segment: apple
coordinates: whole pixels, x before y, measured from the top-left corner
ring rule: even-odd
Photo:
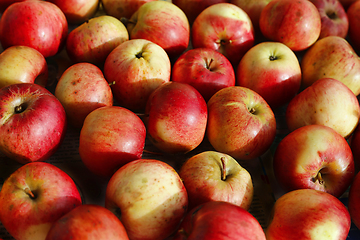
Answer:
[[[131,161],[141,158],[145,144],[146,130],[143,122],[135,113],[125,108],[117,106],[104,106],[96,109],[89,113],[85,119],[80,132],[79,147],[79,152],[81,159],[87,168],[96,175],[106,178],[110,178],[118,168]]]
[[[216,239],[239,240],[266,240],[264,231],[255,217],[244,209],[232,203],[219,201],[211,201],[200,205],[190,210],[186,215],[174,237],[173,240],[203,240]]]
[[[358,171],[360,167],[360,124],[358,124],[354,131],[352,135],[349,139],[350,146],[352,150],[353,155],[356,169],[356,171]]]
[[[105,203],[105,207],[115,213],[121,220],[131,240],[154,240],[165,239],[175,232],[182,219],[187,212],[188,198],[187,193],[180,177],[173,167],[162,161],[154,159],[139,159],[128,163],[116,171],[109,181],[106,188]]]
[[[66,240],[70,239],[75,240],[85,240],[83,239],[92,240],[104,239],[119,240],[130,240],[123,225],[116,215],[109,210],[102,206],[93,204],[83,204],[71,210],[63,216],[53,223],[47,235],[45,240]]]
[[[34,48],[25,46],[11,46],[1,52],[0,57],[0,72],[2,73],[0,76],[0,88],[7,86],[11,84],[20,83],[35,83],[45,87],[47,83],[48,79],[48,66],[46,60],[42,54]]]
[[[359,56],[354,51],[352,47],[346,39],[336,36],[328,36],[317,41],[311,48],[306,51],[301,60],[300,64],[302,71],[302,89],[303,89],[311,85],[320,78],[333,78],[339,80],[352,90],[352,91],[356,96],[360,94],[360,63]]]
[[[189,84],[199,91],[207,102],[213,94],[223,88],[235,85],[235,73],[233,67],[227,58],[216,50],[208,48],[197,48],[195,49],[191,49],[182,54],[176,61],[172,67],[172,71],[171,80],[174,82],[180,82]]]
[[[165,1],[149,1],[140,6],[137,10],[126,23],[127,28],[129,33],[130,39],[145,39],[154,42],[163,48],[167,53],[171,59],[175,59],[180,55],[188,48],[190,39],[190,27],[189,22],[184,12],[177,6],[171,2]]]
[[[171,81],[160,86],[150,95],[145,110],[145,116],[143,119],[147,129],[147,136],[151,143],[162,152],[173,154],[186,153],[192,151],[201,144],[205,136],[206,127],[208,114],[206,102],[199,92],[189,84]]]
[[[13,238],[20,240],[44,240],[52,224],[65,214],[74,208],[82,204],[82,200],[76,185],[70,176],[65,172],[59,168],[49,163],[43,162],[34,162],[23,165],[10,175],[5,181],[0,192],[0,221]]]
[[[349,7],[347,11],[347,14],[349,22],[349,30],[348,35],[351,45],[355,50],[360,51],[360,45],[359,41],[360,37],[360,2],[358,1],[357,1],[352,4]]]
[[[217,3],[219,4],[214,4],[208,7],[199,14],[194,21],[191,30],[191,41],[193,48],[209,48],[220,52],[235,66],[237,65],[242,57],[254,44],[255,32],[251,20],[247,14],[239,7],[233,4],[227,3]]]
[[[275,203],[269,225],[265,231],[267,240],[278,240],[301,239],[318,240],[316,239],[346,240],[350,229],[351,222],[349,213],[345,205],[337,198],[328,193],[311,189],[301,189],[292,191],[283,195]]]
[[[3,13],[0,20],[0,41],[4,49],[16,45],[20,45],[32,47],[39,51],[45,58],[55,55],[62,49],[65,43],[68,32],[68,24],[65,16],[61,9],[51,2],[43,1],[24,1],[11,4]]]
[[[187,190],[189,202],[189,210],[204,203],[211,201],[225,201],[239,206],[247,210],[249,209],[253,199],[254,191],[251,174],[244,168],[233,158],[229,155],[214,151],[203,151],[186,160],[179,170],[179,175],[183,182]]]
[[[92,63],[102,68],[107,57],[113,49],[125,41],[129,40],[129,35],[125,26],[121,21],[111,16],[103,15],[101,16],[95,17],[83,23],[71,31],[68,36],[66,42],[66,51],[70,59],[75,63],[82,62],[87,62]]]
[[[318,10],[320,14],[321,18],[321,30],[320,34],[319,39],[329,36],[338,36],[344,38],[347,36],[349,27],[349,22],[347,14],[342,4],[337,0],[309,0],[314,4]]]
[[[155,43],[145,39],[134,39],[124,42],[114,49],[108,56],[104,64],[104,73],[105,77],[111,86],[115,100],[122,106],[134,111],[143,111],[150,94],[162,84],[170,81],[171,69],[171,63],[169,57],[163,48]]]
[[[137,11],[140,6],[147,2],[153,1],[157,1],[155,0],[102,0],[102,5],[104,10],[106,14],[117,18],[118,19],[126,18],[127,19],[131,18],[132,15]]]
[[[56,85],[55,91],[55,95],[63,106],[67,115],[68,123],[74,127],[81,128],[86,117],[89,113],[98,108],[106,106],[113,106],[113,97],[111,89],[101,70],[96,66],[90,63],[82,62],[83,63],[78,63],[71,66],[62,74]]]
[[[359,205],[360,199],[360,173],[358,172],[355,176],[355,177],[351,185],[349,190],[348,201],[348,208],[352,221],[357,228],[360,228],[360,203]]]
[[[302,51],[307,49],[317,41],[320,35],[322,23],[319,11],[314,4],[307,0],[300,0],[296,1],[290,0],[271,0],[263,9],[260,15],[259,23],[260,29],[265,38],[274,41],[280,42],[286,44],[292,51]]]
[[[276,109],[288,103],[299,91],[301,84],[301,70],[298,58],[292,50],[284,44],[279,42],[263,42],[254,46],[244,55],[236,69],[236,85],[249,88],[261,95],[270,106],[272,109]]]
[[[37,84],[33,83],[20,83],[7,86],[0,89],[0,151],[9,158],[23,164],[36,161],[45,161],[56,152],[62,142],[66,132],[67,122],[65,110],[57,98],[51,92]]]
[[[207,138],[215,150],[229,155],[238,160],[247,160],[257,158],[266,152],[272,144],[276,134],[276,122],[274,114],[272,110],[265,100],[257,93],[251,89],[239,86],[235,86],[222,89],[213,95],[208,102],[208,120],[206,132]]]

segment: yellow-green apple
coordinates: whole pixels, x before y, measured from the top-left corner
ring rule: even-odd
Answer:
[[[193,48],[200,48],[200,47],[213,49],[223,54],[235,66],[237,65],[242,57],[254,44],[255,35],[253,26],[251,20],[245,11],[233,4],[227,3],[218,3],[210,6],[203,10],[195,19],[191,28],[191,41]]]
[[[65,1],[61,0],[48,0],[48,1],[53,3],[59,7],[63,12],[69,24],[74,24],[72,25],[80,24],[88,20],[94,16],[98,9],[99,8],[100,0],[69,0]]]
[[[271,0],[263,9],[260,15],[259,24],[261,32],[267,39],[283,43],[294,51],[300,51],[305,50],[315,43],[319,38],[321,30],[321,18],[318,10],[313,3],[307,0],[300,0],[296,1],[290,0]]]
[[[323,239],[332,240],[346,240],[349,232],[351,224],[351,221],[349,213],[345,205],[337,198],[328,193],[311,189],[301,189],[289,192],[283,195],[275,202],[270,219],[270,222],[265,231],[267,240],[296,240],[294,239],[313,240]]]
[[[193,156],[186,160],[179,170],[179,174],[184,184],[188,194],[189,204],[189,209],[192,209],[197,206],[206,202],[213,201],[224,201],[232,203],[248,210],[252,202],[254,191],[251,174],[244,168],[232,157],[226,154],[215,151],[203,151]]]
[[[347,37],[349,26],[349,22],[347,14],[342,4],[337,0],[309,0],[314,4],[318,10],[321,17],[321,30],[320,34],[319,39],[329,36],[338,36],[343,38]]]
[[[186,215],[175,235],[173,240],[204,240],[215,239],[238,240],[265,240],[265,233],[257,219],[250,213],[244,209],[232,203],[219,201],[211,201],[200,205],[190,210]]]
[[[35,83],[21,83],[9,85],[0,89],[0,151],[11,159],[23,164],[36,161],[45,161],[56,152],[62,142],[66,132],[67,122],[65,110],[58,99],[49,91],[45,88]]]
[[[157,1],[155,0],[102,0],[102,5],[104,10],[106,14],[117,18],[120,19],[125,18],[129,19],[136,12],[140,6],[147,2],[152,1]]]
[[[356,227],[360,229],[360,173],[358,172],[355,177],[351,185],[349,190],[348,201],[348,208],[352,221]]]
[[[288,103],[299,91],[301,84],[301,70],[298,58],[292,50],[284,44],[279,42],[261,42],[253,47],[244,55],[236,69],[236,85],[246,87],[260,94],[273,110]]]
[[[360,108],[358,100],[354,93],[343,83],[333,78],[323,78],[318,80],[295,96],[289,103],[286,109],[285,118],[289,130],[292,131],[303,126],[315,124],[322,125],[330,127],[336,131],[347,140],[354,131],[359,122],[360,114]]]
[[[346,39],[336,36],[328,36],[317,41],[312,47],[308,49],[302,57],[300,64],[302,71],[302,89],[303,89],[311,85],[316,81],[322,78],[333,78],[342,82],[353,91],[356,96],[360,94],[360,61],[359,57]]]
[[[169,57],[164,49],[157,44],[145,39],[134,39],[124,42],[114,49],[108,56],[104,65],[104,73],[105,77],[111,86],[115,100],[122,106],[134,111],[143,111],[150,94],[162,84],[170,81],[171,69],[171,63]]]
[[[106,208],[102,206],[93,204],[83,204],[71,210],[53,223],[47,235],[45,240],[70,240],[68,239],[77,240],[96,240],[100,239],[117,240],[130,240],[122,223],[116,215]]]
[[[76,185],[70,176],[65,172],[54,165],[44,162],[36,162],[23,165],[11,174],[5,181],[1,189],[0,196],[0,220],[8,232],[17,240],[45,240],[47,234],[52,224],[65,214],[74,208],[82,204],[82,199]]]
[[[4,49],[14,45],[20,45],[32,47],[39,51],[45,58],[56,55],[63,47],[68,33],[68,24],[65,16],[61,9],[51,2],[45,1],[24,1],[11,4],[3,13],[0,20],[0,41]]]
[[[129,35],[125,26],[121,21],[114,17],[105,15],[92,18],[78,26],[69,33],[66,42],[66,51],[70,59],[75,63],[82,62],[87,62],[92,63],[102,68],[107,57],[113,49],[125,41],[129,40]]]
[[[208,102],[208,120],[206,134],[209,141],[216,151],[222,152],[227,154],[238,160],[245,160],[257,158],[266,152],[272,144],[276,134],[276,122],[274,114],[272,110],[265,100],[257,93],[251,89],[239,86],[234,86],[220,90],[212,96]]]
[[[74,64],[67,68],[58,81],[54,93],[63,106],[67,115],[68,123],[74,127],[81,128],[87,115],[94,110],[100,107],[113,105],[113,98],[112,91],[100,68],[90,63],[83,62]]]
[[[2,73],[0,76],[0,88],[7,86],[11,84],[20,83],[35,83],[45,87],[47,83],[48,79],[48,68],[46,60],[44,56],[40,52],[35,49],[31,47],[23,46],[12,46],[1,52],[0,57],[0,72]]]
[[[163,48],[167,53],[171,59],[175,59],[180,55],[188,48],[190,39],[190,27],[189,22],[184,12],[177,6],[171,2],[165,1],[152,1],[142,4],[126,23],[127,28],[129,33],[130,39],[145,39],[154,42]]]
[[[141,158],[145,144],[146,130],[143,122],[135,113],[125,108],[117,106],[107,106],[105,107],[97,108],[88,114],[80,131],[79,148],[79,153],[82,160],[87,168],[94,173],[105,178],[109,178],[113,175],[115,171],[128,162]]]
[[[235,85],[235,74],[234,69],[229,60],[224,55],[213,49],[207,48],[197,48],[195,49],[191,49],[179,56],[172,67],[172,71],[171,80],[174,82],[180,82],[189,84],[198,90],[207,102],[213,94],[223,88]]]
[[[360,2],[358,1],[357,1],[352,4],[348,7],[347,13],[349,24],[349,28],[348,35],[351,45],[356,51],[360,51]]]
[[[199,92],[189,84],[171,81],[163,84],[154,91],[150,96],[147,103],[145,111],[145,116],[143,119],[147,129],[147,134],[148,138],[156,148],[163,152],[172,154],[179,153],[186,153],[191,151],[200,145],[205,136],[208,112],[206,102]]]
[[[350,146],[342,136],[331,128],[323,125],[308,125],[303,127],[299,128],[285,136],[278,145],[274,154],[273,163],[274,174],[279,184],[282,188],[286,192],[298,189],[314,189],[326,192],[339,198],[347,189],[350,185],[354,176],[354,161]]]
[[[105,199],[105,207],[116,214],[124,225],[130,239],[135,240],[156,240],[165,239],[175,232],[177,228],[187,211],[188,198],[186,190],[178,174],[173,167],[162,161],[154,159],[139,159],[128,163],[122,167],[112,176],[107,185]]]

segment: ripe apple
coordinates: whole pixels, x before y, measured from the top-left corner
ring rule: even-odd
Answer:
[[[68,24],[65,16],[61,9],[51,2],[45,1],[24,1],[11,4],[3,13],[0,20],[0,41],[4,49],[16,45],[20,45],[32,47],[39,51],[45,58],[56,55],[61,50],[65,43],[68,32]]]
[[[181,179],[175,169],[163,161],[152,159],[140,159],[128,163],[115,172],[107,184],[105,199],[105,207],[118,215],[124,225],[130,239],[135,240],[152,240],[165,239],[171,235],[176,229],[187,211],[188,199],[186,190]]]
[[[147,2],[153,1],[157,1],[155,0],[101,0],[103,8],[106,14],[117,18],[118,19],[126,18],[128,19],[137,11],[140,6]]]
[[[71,210],[66,214],[54,222],[47,235],[45,240],[70,240],[68,239],[77,240],[96,240],[100,239],[119,240],[129,240],[126,230],[121,222],[114,213],[102,206],[93,204],[83,204]]]
[[[65,110],[59,101],[51,92],[37,84],[33,83],[20,83],[7,86],[0,89],[0,151],[11,159],[23,164],[36,161],[45,161],[56,152],[62,142],[66,132],[67,121]]]
[[[360,94],[360,63],[359,56],[354,51],[350,44],[343,38],[336,36],[330,36],[318,40],[311,48],[306,51],[301,60],[300,64],[302,71],[302,89],[303,89],[311,85],[320,78],[333,78],[339,80],[352,90],[356,96]]]
[[[360,36],[360,2],[358,1],[357,1],[352,4],[348,7],[347,14],[349,22],[349,30],[348,35],[351,45],[355,50],[360,51],[360,40],[359,42]]]
[[[97,108],[87,115],[80,133],[79,146],[79,153],[82,160],[87,168],[94,173],[105,178],[110,178],[115,171],[128,162],[141,158],[145,144],[146,130],[143,122],[135,113],[125,108],[117,106],[109,106],[105,107]]]
[[[163,152],[172,154],[179,153],[186,153],[191,151],[200,145],[204,138],[205,134],[208,114],[206,102],[199,92],[195,88],[188,84],[177,82],[169,82],[162,85],[155,90],[150,96],[145,109],[145,113],[144,122],[146,126],[148,138],[156,148]]]
[[[262,42],[253,47],[244,55],[236,69],[236,85],[246,87],[260,94],[273,110],[288,103],[299,91],[301,84],[301,70],[298,58],[292,50],[284,44],[279,42]]]
[[[73,65],[66,69],[66,70],[61,76],[56,85],[55,91],[55,95],[63,106],[67,115],[68,123],[77,128],[81,128],[87,115],[94,110],[100,107],[113,105],[113,97],[111,89],[101,70],[96,66],[90,63],[81,62]]]
[[[171,62],[165,50],[157,44],[145,39],[133,39],[124,42],[114,49],[108,56],[104,65],[104,76],[111,85],[114,97],[120,105],[125,107],[133,111],[144,111],[149,95],[162,84],[170,81],[171,69]]]
[[[195,49],[191,49],[182,54],[176,61],[172,67],[172,71],[171,80],[174,82],[180,82],[189,84],[199,91],[207,102],[213,94],[223,88],[235,85],[235,74],[234,69],[229,60],[223,55],[214,49],[206,48],[197,48]]]
[[[219,201],[210,201],[191,209],[186,215],[174,237],[173,240],[203,240],[216,239],[239,240],[266,240],[264,231],[256,218],[244,209],[232,203]]]
[[[345,205],[337,198],[330,194],[312,189],[302,189],[289,192],[280,197],[275,203],[269,225],[266,230],[266,240],[273,240],[307,239],[312,240],[325,239],[334,240],[346,240],[350,229],[351,222],[349,213]]]
[[[214,4],[202,11],[196,18],[193,23],[191,30],[191,41],[193,48],[200,48],[200,47],[213,49],[223,54],[235,66],[237,65],[242,57],[254,44],[254,31],[253,26],[249,17],[241,8],[233,4],[227,3],[217,3],[219,4]]]
[[[360,173],[358,172],[355,177],[350,187],[348,198],[348,208],[352,221],[355,225],[356,227],[360,229],[360,182]]]
[[[260,15],[259,24],[262,34],[268,39],[283,43],[294,51],[301,51],[307,49],[317,41],[320,35],[321,29],[321,18],[318,9],[309,0],[300,0],[296,1],[290,0],[271,0],[263,9]]]
[[[231,156],[237,160],[245,160],[257,158],[266,152],[272,144],[276,134],[276,122],[274,114],[271,108],[261,96],[251,89],[239,86],[235,86],[222,89],[213,95],[208,102],[208,122],[206,132],[207,138],[216,151],[222,152]]]
[[[5,181],[1,189],[0,196],[0,220],[6,229],[15,239],[22,240],[44,240],[50,228],[55,221],[74,208],[82,204],[81,196],[72,178],[65,172],[52,164],[44,162],[35,162],[23,165],[10,175]]]
[[[70,59],[75,63],[82,62],[87,62],[92,63],[102,68],[107,57],[113,49],[125,41],[129,40],[129,35],[125,26],[121,21],[112,16],[102,15],[103,16],[94,17],[72,30],[69,34],[66,41],[66,51]]]
[[[46,60],[42,54],[34,48],[25,46],[11,46],[1,52],[0,57],[0,72],[2,73],[0,76],[0,88],[7,86],[11,84],[20,83],[35,83],[45,87],[47,83],[48,79],[48,68]]]

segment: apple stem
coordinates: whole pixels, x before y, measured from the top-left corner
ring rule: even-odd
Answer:
[[[249,109],[249,112],[252,114],[254,114],[256,111],[257,110],[253,107]]]
[[[226,168],[225,157],[221,157],[220,159],[222,164],[222,174],[221,178],[224,182],[226,179]]]
[[[35,195],[34,194],[29,188],[25,188],[25,190],[24,190],[26,194],[27,194],[31,197],[29,198],[35,199]]]
[[[113,81],[109,83],[109,86],[115,85],[115,81]]]
[[[207,69],[211,70],[209,69],[211,69],[211,65],[214,60],[212,57],[207,65]]]
[[[317,175],[314,179],[314,182],[318,181],[320,185],[321,183],[321,186],[324,182],[324,180],[323,180],[321,172],[319,171]]]

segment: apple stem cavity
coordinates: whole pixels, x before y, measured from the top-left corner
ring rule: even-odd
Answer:
[[[226,166],[225,157],[221,157],[220,159],[222,164],[222,171],[221,180],[225,181],[226,179]]]
[[[328,11],[326,14],[329,18],[333,20],[338,18],[337,14],[335,13],[337,12],[332,11]]]
[[[25,111],[27,107],[27,104],[25,103],[23,103],[17,106],[15,106],[14,110],[15,114],[19,114]]]
[[[319,184],[323,185],[324,184],[324,180],[323,180],[321,172],[319,171],[315,177],[313,179],[314,184],[317,180],[319,183]]]
[[[208,62],[206,68],[209,70],[211,70],[211,64],[212,64],[214,60],[212,57],[209,62],[209,64]]]
[[[274,61],[278,59],[278,57],[273,55],[272,54],[269,58],[270,61]]]
[[[250,113],[253,114],[256,112],[256,109],[253,107],[252,106],[249,110]]]
[[[28,188],[24,188],[26,189],[24,190],[27,195],[30,195],[28,196],[32,199],[35,199],[36,197],[34,193],[27,187]]]

